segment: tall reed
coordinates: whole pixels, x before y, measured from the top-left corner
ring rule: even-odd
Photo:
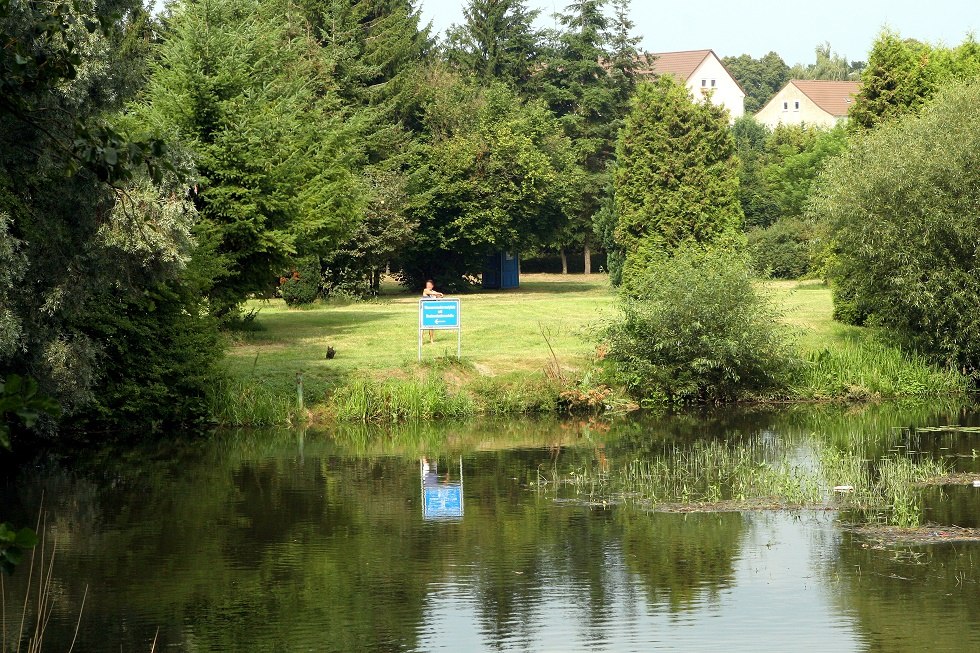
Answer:
[[[806,398],[841,398],[867,399],[875,397],[934,396],[966,393],[967,380],[954,370],[938,368],[920,356],[906,353],[894,346],[871,340],[858,342],[845,340],[830,347],[808,355],[797,371],[791,389],[791,395]]]
[[[339,420],[360,422],[391,423],[406,421],[470,417],[475,412],[472,400],[465,394],[451,391],[444,380],[428,377],[403,380],[397,379],[376,382],[363,379],[358,379],[338,388],[329,399],[329,407]]]
[[[296,417],[296,398],[295,394],[266,386],[256,379],[255,378],[221,379],[213,383],[210,400],[212,414],[222,426],[243,426],[256,427],[289,425]]]
[[[835,507],[859,510],[893,525],[916,526],[921,522],[922,510],[919,483],[948,473],[947,465],[940,460],[914,459],[900,454],[875,461],[864,460],[857,451],[839,449],[812,437],[802,446],[786,452],[759,443],[739,444],[715,441],[696,441],[686,446],[675,446],[659,456],[609,463],[608,468],[590,464],[539,474],[539,487],[552,489],[555,493],[593,501],[637,501],[650,505],[730,502],[736,507],[780,505],[798,507]]]

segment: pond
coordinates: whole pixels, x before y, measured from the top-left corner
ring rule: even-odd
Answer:
[[[823,651],[980,651],[980,543],[959,538],[959,528],[980,526],[980,491],[968,479],[980,475],[980,415],[958,405],[887,404],[734,410],[697,415],[631,417],[581,422],[517,421],[415,426],[385,431],[363,427],[318,431],[246,432],[175,438],[168,444],[45,457],[4,482],[2,518],[31,524],[44,504],[45,569],[41,610],[51,614],[44,635],[44,651],[68,651],[78,628],[74,651],[653,651],[658,650],[789,651],[818,647]],[[24,609],[27,562],[4,581],[4,628],[9,646],[26,614],[28,625],[37,618],[37,593]],[[902,543],[849,524],[925,523],[926,542]],[[917,469],[956,474],[963,485],[919,487]]]

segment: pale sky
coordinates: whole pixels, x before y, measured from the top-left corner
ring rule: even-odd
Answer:
[[[873,39],[885,24],[905,36],[935,43],[958,44],[972,31],[980,37],[980,0],[823,0],[807,3],[791,0],[674,0],[670,2],[655,0],[633,0],[632,11],[637,33],[643,37],[641,48],[651,52],[712,48],[720,56],[748,53],[757,58],[774,49],[789,64],[813,62],[815,45],[829,41],[835,51],[851,60],[866,60]],[[432,22],[433,31],[442,35],[451,24],[462,21],[462,0],[419,0],[423,19]],[[541,26],[553,26],[551,15],[565,7],[565,0],[528,0],[529,7],[542,9]]]

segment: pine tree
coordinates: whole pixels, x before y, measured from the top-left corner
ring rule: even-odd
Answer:
[[[505,83],[523,92],[525,96],[530,95],[528,87],[541,53],[541,36],[532,25],[541,11],[529,10],[524,0],[470,0],[464,10],[465,22],[461,25],[454,25],[448,32],[447,60],[463,73],[472,75],[485,85],[497,81]]]
[[[350,134],[329,79],[323,78],[319,48],[307,36],[305,20],[284,1],[189,0],[175,16],[149,86],[147,116],[163,130],[179,135],[187,144],[200,177],[194,193],[201,218],[196,232],[203,247],[199,254],[215,279],[209,294],[215,314],[230,313],[247,294],[268,289],[293,256],[325,256],[357,221],[360,190],[351,170],[353,153],[347,143]]]
[[[570,209],[569,222],[555,240],[564,258],[567,246],[581,245],[587,261],[586,272],[590,272],[589,259],[594,217],[600,211],[609,182],[608,165],[614,156],[616,137],[626,111],[629,97],[635,85],[638,54],[636,47],[639,39],[631,35],[633,26],[629,19],[629,0],[613,1],[614,16],[611,20],[605,12],[610,0],[574,0],[558,18],[563,30],[552,35],[553,43],[548,60],[542,70],[542,95],[574,141],[584,176],[577,200]]]
[[[741,231],[742,216],[735,142],[723,109],[711,103],[695,102],[686,89],[670,76],[660,76],[656,84],[640,84],[618,142],[615,184],[616,239],[626,254],[626,274],[643,268],[651,259],[669,255],[684,242],[707,246],[736,242]]]

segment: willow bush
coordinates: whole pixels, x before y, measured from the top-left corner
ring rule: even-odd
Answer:
[[[847,152],[828,166],[820,181],[811,206],[812,215],[830,226],[834,234],[831,274],[836,287],[835,299],[837,315],[885,327],[908,349],[918,351],[940,365],[953,366],[976,377],[980,366],[980,255],[980,114],[980,81],[950,85],[917,115],[908,115],[856,138]]]

